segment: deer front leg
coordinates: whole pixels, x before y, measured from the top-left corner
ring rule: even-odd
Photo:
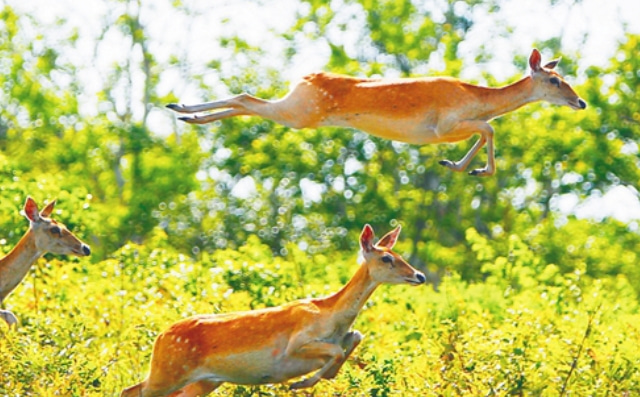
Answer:
[[[363,335],[357,331],[348,332],[344,339],[343,338],[342,346],[344,350],[344,358],[337,362],[330,368],[326,372],[323,376],[324,379],[331,379],[335,377],[343,365],[358,345],[359,345],[363,338]]]
[[[480,169],[475,169],[468,173],[471,175],[484,176],[492,176],[495,172],[495,153],[493,135],[493,128],[491,131],[486,137],[487,157],[487,163],[485,167]]]
[[[14,326],[16,325],[18,321],[16,317],[11,311],[5,310],[0,310],[0,318],[4,320],[8,325],[10,327]]]
[[[472,170],[469,175],[488,176],[495,174],[495,157],[493,137],[494,131],[492,127],[487,123],[483,121],[464,121],[455,125],[454,128],[446,133],[448,135],[461,135],[477,133],[481,135],[479,139],[461,160],[457,162],[453,162],[449,160],[441,160],[439,163],[455,171],[461,172],[465,170],[486,142],[488,158],[486,166],[482,168]]]
[[[341,346],[331,343],[315,341],[304,345],[292,353],[293,356],[298,359],[310,359],[308,360],[320,359],[325,360],[324,366],[311,377],[290,385],[290,389],[292,390],[311,387],[315,385],[331,368],[344,359],[344,354],[343,349]]]

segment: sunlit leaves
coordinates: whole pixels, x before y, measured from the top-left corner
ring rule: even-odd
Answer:
[[[0,323],[0,353],[13,359],[0,362],[0,394],[117,395],[122,388],[145,377],[154,336],[176,319],[198,313],[214,313],[277,305],[299,298],[325,295],[343,286],[355,268],[356,239],[364,222],[381,230],[400,223],[404,230],[397,249],[428,274],[438,291],[398,286],[379,288],[355,325],[367,337],[333,383],[322,381],[313,392],[319,395],[558,395],[564,386],[577,395],[637,395],[640,381],[637,339],[639,281],[637,223],[622,224],[610,219],[580,220],[561,212],[558,203],[564,194],[584,199],[619,185],[638,186],[639,105],[638,36],[628,35],[607,67],[584,69],[586,80],[574,89],[589,103],[582,112],[535,103],[491,122],[496,130],[497,175],[483,180],[439,166],[438,159],[459,160],[478,137],[457,144],[416,146],[381,140],[349,128],[293,129],[255,117],[239,117],[201,127],[188,127],[163,114],[165,104],[182,100],[182,92],[160,91],[164,69],[180,69],[204,100],[247,92],[272,101],[283,96],[294,82],[285,81],[285,73],[267,62],[273,56],[293,61],[304,43],[328,47],[326,70],[357,75],[459,74],[467,66],[457,51],[473,23],[473,7],[498,7],[500,3],[473,1],[350,0],[301,2],[298,21],[280,38],[284,53],[272,53],[243,37],[229,36],[210,44],[221,50],[198,69],[182,54],[170,54],[164,64],[158,60],[135,3],[104,20],[103,31],[113,33],[129,45],[127,55],[103,74],[95,108],[88,116],[78,109],[83,99],[78,66],[69,63],[60,49],[20,26],[36,23],[5,6],[0,15],[0,216],[3,233],[0,250],[6,254],[28,227],[19,211],[27,194],[40,201],[58,198],[59,219],[92,246],[93,257],[81,259],[45,257],[4,304],[21,318],[21,328],[9,334]],[[223,392],[238,395],[287,395],[286,385],[256,387],[226,386]],[[559,69],[572,81],[583,68],[577,55],[565,56]],[[549,54],[562,55],[559,38],[540,43]],[[150,121],[154,113],[169,126],[161,137]],[[521,71],[512,81],[527,73],[526,55],[514,54]],[[471,166],[479,168],[487,159],[482,150]],[[76,43],[79,33],[73,30],[63,42]],[[428,70],[429,61],[437,59],[440,70]],[[483,76],[492,87],[507,83]],[[173,3],[180,12],[189,12],[179,0]],[[491,58],[478,49],[478,61]]]

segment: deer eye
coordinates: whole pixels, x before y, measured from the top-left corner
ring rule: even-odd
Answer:
[[[58,226],[53,226],[49,229],[50,233],[60,235],[62,234],[62,229]]]
[[[549,82],[559,88],[560,88],[561,82],[559,78],[557,77],[551,77],[549,80]]]
[[[382,257],[382,261],[385,263],[391,263],[393,262],[393,258],[389,255],[385,255]]]

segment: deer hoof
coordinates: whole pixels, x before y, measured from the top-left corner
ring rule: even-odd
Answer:
[[[301,381],[291,384],[289,388],[291,390],[306,388],[313,386],[318,382],[312,377],[312,378],[305,379]]]
[[[469,172],[469,175],[478,176],[489,176],[493,175],[493,172],[488,172],[488,170],[483,168],[484,169],[475,169]]]
[[[466,166],[467,165],[461,165],[458,163],[448,160],[441,160],[440,159],[439,164],[444,166],[455,172],[461,172],[465,170]]]

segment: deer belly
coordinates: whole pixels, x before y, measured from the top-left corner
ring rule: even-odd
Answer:
[[[317,359],[312,360],[287,357],[277,349],[270,349],[262,352],[249,352],[229,355],[223,358],[211,359],[207,364],[207,377],[218,379],[222,381],[238,384],[254,385],[284,382],[293,378],[299,377],[321,368],[325,360]]]
[[[438,142],[439,138],[436,132],[436,125],[427,119],[421,118],[388,117],[383,115],[360,113],[349,113],[351,114],[332,115],[325,118],[320,122],[320,125],[327,126],[332,126],[351,127],[381,138],[414,144],[422,144]]]

